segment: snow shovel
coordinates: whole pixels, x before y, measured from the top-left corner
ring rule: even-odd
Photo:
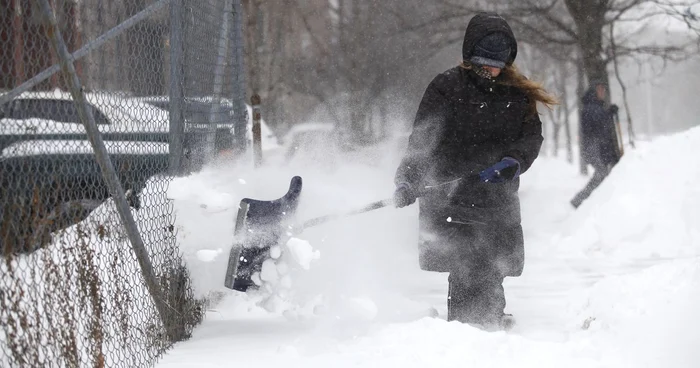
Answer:
[[[296,175],[291,181],[287,193],[279,199],[268,201],[264,201],[245,198],[240,201],[234,232],[234,244],[230,251],[224,284],[227,288],[244,292],[250,287],[255,285],[251,278],[253,274],[261,270],[262,264],[269,254],[270,247],[279,244],[282,238],[288,236],[290,224],[297,207],[302,186],[302,178]]]
[[[291,235],[300,233],[305,229],[338,219],[367,212],[389,206],[393,204],[393,198],[377,201],[355,210],[318,217],[299,223],[293,223],[294,214],[297,208],[302,185],[302,178],[296,175],[291,181],[288,191],[283,197],[270,201],[263,201],[246,198],[241,200],[237,216],[234,233],[234,244],[230,252],[224,284],[227,288],[244,292],[255,285],[251,278],[256,272],[260,272],[263,262],[269,255],[269,251],[272,246],[283,244]]]
[[[234,244],[230,252],[224,284],[227,288],[244,292],[251,287],[255,287],[252,277],[256,272],[260,272],[264,261],[268,258],[270,249],[273,246],[286,243],[290,236],[301,233],[305,229],[346,217],[361,214],[393,205],[393,197],[373,202],[354,210],[322,216],[299,223],[294,223],[294,214],[298,205],[299,198],[302,187],[302,178],[296,175],[291,181],[288,191],[283,197],[270,201],[264,201],[245,198],[241,200],[237,216],[234,233]],[[463,179],[457,179],[447,182],[422,188],[417,197],[422,197],[428,192],[438,187],[455,183]],[[475,224],[483,224],[476,222],[468,222]]]

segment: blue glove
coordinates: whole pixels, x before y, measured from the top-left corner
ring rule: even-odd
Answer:
[[[396,208],[401,208],[415,203],[417,196],[413,190],[411,189],[409,184],[405,183],[399,183],[394,193],[394,204]]]
[[[520,174],[520,165],[518,161],[510,157],[504,157],[501,161],[490,167],[480,172],[480,177],[481,181],[491,183],[500,183],[517,178]]]

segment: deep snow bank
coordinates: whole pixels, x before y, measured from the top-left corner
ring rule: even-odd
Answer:
[[[107,199],[80,223],[53,233],[51,242],[40,250],[0,261],[0,329],[0,344],[5,354],[0,354],[0,366],[5,367],[22,365],[27,366],[75,366],[77,361],[85,363],[102,361],[138,365],[160,352],[160,346],[143,344],[162,340],[158,314],[141,275],[141,269],[124,230],[113,200]],[[151,258],[156,275],[169,282],[175,281],[179,264],[171,233],[168,229],[170,208],[162,191],[168,179],[157,176],[149,180],[140,195],[143,208],[132,213]],[[181,299],[178,309],[190,301]],[[193,322],[193,315],[186,315],[187,322]],[[66,347],[73,347],[70,354],[66,353]]]
[[[567,221],[560,238],[555,240],[555,246],[560,251],[581,251],[589,255],[614,256],[625,258],[640,258],[657,257],[670,258],[700,255],[700,183],[700,157],[695,153],[700,145],[700,127],[678,134],[659,138],[651,142],[642,142],[637,149],[628,149],[622,160],[593,194]]]
[[[700,257],[695,259],[670,261],[635,273],[619,276],[608,276],[577,298],[572,305],[571,328],[586,330],[577,337],[593,342],[601,351],[612,349],[626,360],[629,366],[642,367],[696,367],[700,362],[700,352],[697,348],[700,343],[700,321],[695,317],[700,308]]]

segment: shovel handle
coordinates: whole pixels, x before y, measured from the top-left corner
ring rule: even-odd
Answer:
[[[349,216],[361,214],[393,205],[394,203],[393,197],[370,203],[361,208],[341,213],[332,214],[319,217],[305,221],[298,229],[299,231],[303,231],[304,229]],[[422,197],[435,187],[424,187],[418,194],[418,198]],[[440,186],[445,184],[442,184],[437,186]],[[445,183],[448,184],[453,182]]]
[[[361,208],[341,213],[332,214],[319,217],[305,221],[301,226],[300,230],[319,225],[331,221],[345,217],[365,213],[374,210],[383,208],[394,204],[393,199],[389,198],[371,203]]]

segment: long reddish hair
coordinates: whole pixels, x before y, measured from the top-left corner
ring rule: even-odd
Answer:
[[[520,73],[516,67],[512,64],[505,66],[496,82],[501,84],[515,87],[521,90],[527,96],[531,103],[531,108],[532,112],[537,113],[536,105],[538,101],[550,109],[555,105],[559,104],[558,99],[547,91],[541,83],[530,80]],[[463,62],[459,65],[464,69],[471,70],[474,66],[468,62]]]

